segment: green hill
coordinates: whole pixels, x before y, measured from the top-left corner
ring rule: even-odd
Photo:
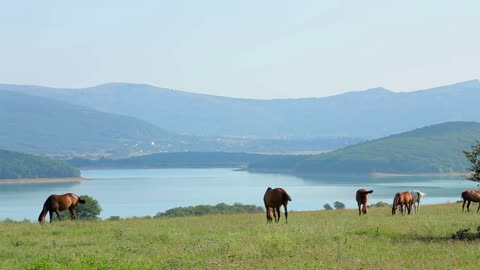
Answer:
[[[63,161],[52,159],[52,158],[36,156],[22,153],[0,150],[0,179],[31,178],[53,178],[76,177],[80,177],[80,171]]]
[[[465,172],[468,164],[461,151],[469,148],[480,136],[480,123],[472,122],[448,122],[417,129],[411,131],[355,145],[331,152],[319,155],[299,157],[283,157],[250,164],[248,170],[255,171],[286,172],[303,174],[339,174],[384,172],[389,173],[440,173]]]
[[[156,151],[169,150],[169,144],[180,141],[182,137],[167,132],[153,125],[131,117],[117,115],[101,112],[84,107],[54,100],[6,91],[0,91],[0,121],[2,128],[0,134],[0,148],[29,153],[64,155],[70,153],[109,153],[150,151],[153,147]]]

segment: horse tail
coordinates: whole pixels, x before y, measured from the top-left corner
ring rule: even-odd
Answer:
[[[78,197],[80,205],[81,204],[85,204],[86,202],[86,201],[82,199],[79,197]]]
[[[290,197],[286,191],[283,191],[282,195],[282,199],[285,200],[292,201],[291,197]]]
[[[373,193],[373,190],[369,190],[371,191],[367,191],[366,193]]]

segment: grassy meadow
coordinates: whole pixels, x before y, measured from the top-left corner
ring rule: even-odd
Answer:
[[[368,215],[360,217],[354,209],[307,212],[289,212],[289,223],[285,224],[283,212],[280,224],[266,224],[265,214],[246,214],[175,218],[133,219],[114,221],[68,221],[42,225],[28,222],[0,222],[0,269],[7,269],[473,269],[477,268],[480,255],[480,241],[451,241],[451,234],[468,227],[475,231],[480,222],[480,214],[461,213],[461,203],[423,206],[419,215],[402,216],[398,214],[392,217],[390,207],[370,208]]]

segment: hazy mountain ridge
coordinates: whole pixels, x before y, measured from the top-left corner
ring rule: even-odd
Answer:
[[[190,93],[142,84],[111,83],[83,89],[61,89],[33,86],[9,85],[0,85],[0,89],[19,91],[32,95],[44,96],[94,108],[101,111],[131,116],[147,121],[172,132],[191,135],[263,138],[313,138],[338,137],[377,138],[429,125],[450,121],[480,121],[480,116],[476,111],[475,100],[480,99],[480,84],[477,79],[461,83],[412,92],[396,93],[383,88],[375,88],[363,91],[355,91],[323,98],[280,99],[264,100],[232,98]]]
[[[25,152],[45,154],[63,154],[79,152],[84,153],[93,153],[113,151],[113,152],[122,151],[148,150],[152,148],[159,148],[155,150],[168,150],[168,143],[178,142],[182,137],[165,131],[147,122],[130,117],[110,114],[93,110],[87,107],[75,105],[51,99],[40,97],[36,97],[8,91],[0,91],[0,120],[2,127],[0,134],[0,148],[9,149]]]
[[[237,138],[207,137],[201,137],[181,135],[166,131],[152,124],[133,117],[101,112],[82,105],[76,105],[58,100],[9,91],[0,91],[0,121],[2,125],[0,132],[0,148],[30,153],[55,155],[64,157],[85,155],[102,156],[112,156],[117,157],[162,152],[205,151],[256,152],[277,152],[327,150],[343,147],[350,144],[362,141],[348,138],[316,139],[297,141],[289,140],[257,140]]]

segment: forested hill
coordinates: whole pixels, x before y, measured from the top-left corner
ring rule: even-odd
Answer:
[[[469,165],[461,150],[469,150],[471,145],[475,143],[475,139],[480,139],[480,123],[474,122],[448,122],[417,129],[411,131],[355,145],[331,152],[319,155],[299,157],[279,157],[250,164],[249,171],[288,172],[302,174],[339,174],[384,172],[389,173],[441,173],[464,172]]]
[[[0,150],[0,179],[32,178],[55,178],[76,177],[80,177],[80,171],[63,161],[57,160],[50,158],[3,150]]]

